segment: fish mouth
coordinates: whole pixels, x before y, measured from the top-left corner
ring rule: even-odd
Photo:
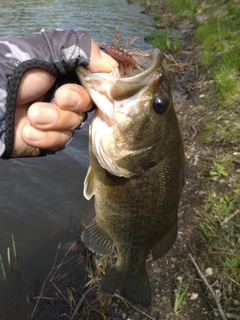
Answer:
[[[153,49],[148,52],[144,66],[144,70],[130,77],[121,77],[119,68],[115,68],[109,73],[92,73],[83,67],[77,67],[76,71],[81,83],[89,94],[96,105],[98,107],[92,119],[90,128],[91,136],[91,148],[98,161],[101,166],[114,175],[121,177],[122,176],[127,178],[144,173],[141,165],[137,167],[134,164],[133,158],[139,159],[142,153],[147,158],[147,153],[153,149],[154,145],[146,145],[136,146],[132,141],[127,139],[121,125],[127,117],[127,126],[130,122],[131,118],[135,118],[135,116],[144,101],[149,100],[153,90],[149,88],[155,80],[157,85],[161,76],[164,72],[162,67],[163,55],[159,49]],[[129,169],[126,163],[132,163]],[[133,115],[128,114],[132,109]],[[119,138],[116,143],[116,134]],[[148,96],[148,90],[151,91]]]
[[[118,68],[113,68],[112,73],[92,73],[85,68],[81,66],[76,68],[76,72],[81,82],[90,95],[95,88],[96,83],[98,87],[96,90],[103,93],[108,92],[109,94],[109,99],[117,101],[123,100],[132,96],[149,83],[150,78],[152,82],[154,71],[161,67],[163,59],[163,54],[159,49],[155,48],[147,52],[149,54],[146,58],[145,65],[146,63],[145,70],[137,74],[130,77],[122,78]],[[138,59],[136,56],[136,62]],[[156,76],[159,76],[159,72]]]

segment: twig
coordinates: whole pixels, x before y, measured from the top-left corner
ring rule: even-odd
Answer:
[[[54,265],[54,270],[55,269],[54,273],[53,273],[51,278],[50,281],[53,282],[55,276],[58,271],[62,266],[64,264],[66,264],[66,261],[64,261],[66,257],[69,253],[74,247],[76,245],[75,241],[69,248],[60,262],[57,266]],[[56,267],[56,270],[55,268]]]
[[[37,309],[37,308],[42,296],[43,296],[45,286],[47,282],[47,281],[50,277],[54,268],[58,257],[58,253],[61,246],[61,243],[59,243],[57,252],[54,259],[53,266],[51,270],[48,275],[43,284],[40,292],[39,297],[34,308],[30,318],[30,320],[34,318],[33,317]]]
[[[154,320],[154,318],[153,318],[148,314],[144,312],[144,311],[140,309],[135,306],[133,306],[135,309],[136,310],[140,313],[142,314],[148,318],[152,320]]]
[[[63,276],[61,276],[60,280],[56,281],[56,285],[55,282],[54,282],[56,274],[62,266],[70,260],[72,259],[66,260],[65,260],[70,251],[73,249],[76,244],[75,242],[74,242],[67,251],[62,259],[59,264],[52,269],[52,274],[50,280],[50,281],[53,286],[59,293],[66,302],[68,302],[67,296],[66,298],[63,293],[59,288],[58,289],[57,283],[67,277],[67,276],[66,272]],[[55,268],[55,272],[54,270]]]
[[[240,315],[235,314],[231,313],[225,313],[225,314],[228,320],[229,319],[240,320]],[[216,312],[215,315],[218,316],[218,312]]]
[[[209,115],[205,115],[199,119],[198,120],[193,126],[192,124],[192,128],[194,132],[193,136],[190,138],[192,139],[196,136],[197,132],[196,127],[202,119],[203,119]]]
[[[236,280],[232,279],[229,275],[228,278],[237,285],[240,286],[240,282],[239,284]]]
[[[129,305],[140,313],[147,317],[148,318],[152,320],[154,320],[154,318],[153,318],[142,310],[128,302],[128,301],[121,296],[116,293],[115,292],[115,296],[121,300],[121,301],[125,303],[128,308]]]
[[[77,305],[74,311],[74,312],[71,317],[71,320],[75,320],[74,319],[77,314],[77,313],[83,302],[86,297],[87,294],[91,291],[96,288],[96,286],[92,286],[94,287],[88,289],[82,296]]]
[[[210,292],[216,303],[218,311],[220,316],[223,320],[227,320],[226,316],[225,315],[219,300],[218,296],[217,296],[212,288],[204,276],[200,269],[198,265],[190,253],[189,252],[189,256],[199,275],[203,282]]]
[[[227,223],[228,223],[228,221],[235,217],[239,212],[240,214],[240,210],[237,209],[236,211],[229,216],[224,219],[221,223],[221,225],[223,225]]]
[[[231,319],[240,320],[240,315],[238,315],[230,313],[226,313],[228,319]]]

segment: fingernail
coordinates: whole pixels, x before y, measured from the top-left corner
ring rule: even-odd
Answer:
[[[23,130],[24,130],[24,134],[27,139],[33,141],[42,141],[45,137],[45,132],[41,131],[38,130],[34,128],[29,125],[26,125]]]
[[[72,107],[78,106],[81,101],[81,96],[76,91],[72,90],[71,93],[71,101],[68,101],[68,105],[70,103]]]
[[[100,51],[100,53],[103,59],[109,63],[112,67],[117,67],[119,66],[118,62],[109,55],[102,51]]]

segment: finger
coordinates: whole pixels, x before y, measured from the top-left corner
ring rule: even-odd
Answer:
[[[33,101],[39,100],[40,96],[41,97],[53,86],[55,79],[52,75],[47,72],[43,70],[38,68],[34,68],[26,72],[22,78],[22,79],[19,86],[18,91],[16,104],[19,105],[26,104]]]
[[[77,84],[65,84],[58,88],[58,89],[55,93],[54,99],[57,106],[62,109],[66,110],[73,111],[80,114],[84,112],[89,111],[92,107],[92,102],[90,97],[85,89],[81,86]]]
[[[30,146],[35,148],[44,149],[49,149],[53,150],[58,148],[62,146],[67,143],[72,136],[72,131],[61,131],[63,132],[55,131],[42,131],[35,128],[30,125],[27,125],[23,128],[22,133],[22,137],[25,143]]]
[[[51,103],[37,102],[31,105],[28,111],[28,119],[32,126],[38,129],[45,130],[74,130],[82,122],[85,117],[84,113],[92,108],[92,102],[89,95],[83,87],[76,84],[66,84],[57,89],[55,96],[55,103]]]
[[[89,71],[94,72],[107,72],[105,73],[111,72],[113,67],[118,67],[118,65],[117,61],[112,58],[112,57],[100,50],[96,43],[92,40],[91,43],[91,51],[90,62],[88,66],[86,67]]]
[[[29,121],[31,126],[39,130],[49,131],[53,131],[57,130],[61,131],[68,130],[73,130],[83,121],[85,117],[85,113],[78,113],[66,110],[63,110],[56,105],[57,104],[51,103],[39,102],[32,104],[28,110],[27,115]]]

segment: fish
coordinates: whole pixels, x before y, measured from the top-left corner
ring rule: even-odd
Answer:
[[[113,68],[112,73],[91,73],[83,67],[78,67],[76,71],[82,85],[88,92],[97,107],[90,124],[89,131],[89,159],[90,163],[84,183],[84,196],[88,200],[94,196],[94,202],[96,217],[83,231],[81,237],[83,243],[91,250],[101,255],[110,255],[115,249],[117,253],[117,262],[103,276],[99,283],[100,290],[108,295],[118,294],[132,304],[145,308],[151,306],[151,291],[149,279],[146,268],[146,261],[151,253],[154,260],[161,258],[171,249],[175,242],[178,230],[178,209],[182,190],[184,183],[184,151],[182,138],[172,99],[170,82],[162,65],[163,55],[159,49],[151,49],[148,58],[144,57],[145,70],[128,77],[122,77],[118,68]]]

